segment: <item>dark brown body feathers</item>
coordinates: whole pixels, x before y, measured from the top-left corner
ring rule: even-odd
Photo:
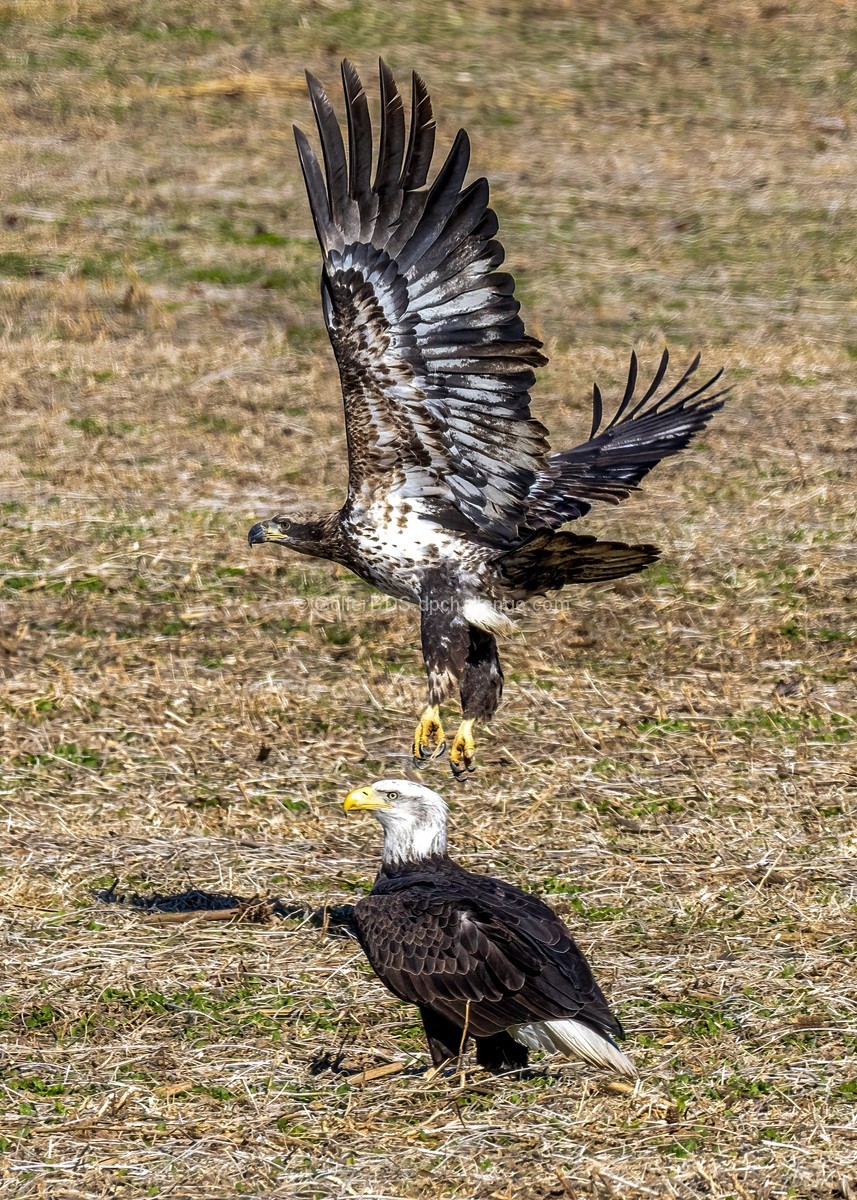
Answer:
[[[623,1037],[621,1026],[609,1007],[571,933],[557,915],[538,898],[502,880],[465,871],[445,855],[395,868],[383,867],[370,894],[355,905],[354,920],[359,940],[376,974],[396,996],[419,1007],[435,1062],[457,1055],[466,1037],[475,1038],[482,1065],[513,1066],[526,1062],[526,1050],[507,1034],[507,1027],[547,1019],[572,1018],[589,1026],[608,1039]]]

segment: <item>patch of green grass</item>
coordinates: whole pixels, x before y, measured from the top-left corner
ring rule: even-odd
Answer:
[[[107,33],[107,26],[89,24],[85,22],[68,21],[54,25],[47,30],[47,37],[54,38],[72,37],[91,42],[99,40]]]
[[[320,324],[290,324],[287,328],[286,332],[290,348],[298,352],[315,352],[323,344],[327,342],[327,333],[324,327]],[[302,406],[293,410],[289,409],[290,415],[301,416],[305,410]]]
[[[101,594],[109,591],[107,581],[102,576],[94,575],[89,575],[81,578],[68,581],[69,586],[72,590],[76,591]]]
[[[678,797],[647,794],[640,796],[632,796],[622,801],[622,809],[629,815],[636,817],[653,816],[665,813],[676,813],[683,812],[686,806],[685,801]],[[615,812],[615,804],[609,807]]]
[[[52,762],[58,759],[63,760],[71,764],[95,770],[102,768],[105,761],[100,753],[92,748],[73,743],[60,743],[49,753],[26,754],[19,756],[18,761],[24,765],[41,766]]]
[[[0,277],[15,278],[42,278],[67,273],[83,279],[105,280],[124,272],[124,258],[120,253],[106,252],[96,255],[91,254],[78,257],[70,254],[45,254],[5,251],[0,254]]]
[[[169,1018],[173,1029],[189,1037],[204,1035],[206,1022],[210,1024],[212,1036],[222,1037],[223,1030],[247,1028],[278,1042],[290,1005],[288,998],[264,989],[259,981],[249,979],[238,987],[214,990],[203,988],[180,989],[172,992],[163,992],[149,988],[106,987],[102,993],[98,1004],[108,1018],[113,1011],[142,1019],[158,1016]]]
[[[117,436],[138,430],[139,426],[132,422],[122,421],[110,421],[103,423],[96,418],[89,415],[78,417],[72,417],[67,419],[66,423],[69,428],[79,431],[90,437],[96,437],[108,435]]]
[[[704,1144],[704,1138],[693,1136],[687,1136],[672,1141],[664,1145],[664,1150],[668,1153],[680,1159],[686,1159],[697,1153]]]
[[[211,1098],[223,1101],[242,1101],[246,1102],[248,1098],[246,1093],[239,1093],[222,1086],[212,1085],[196,1084],[190,1089],[192,1094],[209,1096]]]
[[[629,768],[627,764],[611,757],[603,757],[593,764],[591,769],[594,773],[602,778],[609,779],[617,775],[628,773]],[[554,684],[556,681],[547,681]]]
[[[191,267],[184,273],[190,281],[214,284],[224,287],[247,287],[254,286],[266,289],[286,291],[292,291],[298,282],[293,274],[284,268],[276,267],[269,268],[261,264],[243,265],[214,264],[207,266]]]
[[[857,644],[857,630],[826,627],[811,627],[795,618],[789,618],[779,629],[781,636],[796,641],[817,641],[823,644],[840,644],[844,647],[849,647]]]
[[[218,227],[218,232],[221,239],[227,242],[239,245],[286,247],[297,247],[302,251],[307,251],[310,247],[305,239],[296,239],[273,232],[257,221],[239,225],[232,221],[222,220]]]
[[[735,1029],[738,1022],[725,1010],[726,1001],[718,1000],[707,1001],[699,1000],[678,1000],[676,1001],[661,1001],[657,1006],[658,1011],[666,1016],[671,1022],[677,1020],[681,1022],[684,1034],[693,1038],[718,1037],[723,1031]]]
[[[773,1089],[772,1084],[767,1080],[761,1078],[751,1079],[735,1074],[723,1083],[723,1091],[726,1096],[734,1098],[748,1098],[753,1099],[770,1094]]]
[[[652,585],[658,587],[678,587],[681,583],[681,574],[677,566],[671,563],[661,560],[652,564],[646,569],[645,578]]]
[[[14,251],[0,252],[0,276],[16,278],[36,278],[63,269],[58,261],[54,258]]]
[[[240,434],[243,427],[240,423],[222,415],[203,412],[194,415],[188,419],[188,424],[193,427],[217,433]]]
[[[304,812],[308,810],[308,805],[303,801],[286,797],[279,797],[279,803],[284,810],[291,812]]]
[[[23,1091],[39,1097],[53,1097],[66,1094],[69,1090],[68,1085],[64,1082],[55,1078],[45,1079],[35,1076],[4,1075],[3,1082],[5,1086],[18,1091]]]
[[[333,621],[322,626],[322,635],[325,641],[338,646],[345,646],[351,643],[354,639],[356,631],[348,623]]]
[[[101,436],[106,432],[106,428],[95,417],[85,416],[78,418],[69,418],[66,423],[70,428],[78,430],[84,433],[88,436]]]
[[[562,877],[553,876],[543,881],[541,887],[544,892],[550,895],[559,895],[564,896],[570,909],[585,919],[593,922],[612,920],[625,915],[625,911],[621,906],[607,905],[590,905],[583,898],[582,894],[585,890],[582,886],[563,879]]]
[[[49,1000],[21,1010],[10,996],[0,1002],[0,1029],[24,1028],[36,1032],[49,1032],[65,1045],[84,1038],[114,1036],[117,1030],[159,1018],[164,1020],[175,1036],[206,1040],[206,1036],[228,1036],[228,1031],[248,1030],[273,1041],[278,1041],[289,1004],[287,999],[264,990],[252,980],[239,987],[219,992],[193,988],[164,993],[150,988],[106,987],[96,1001],[84,1008],[67,998],[68,1010]]]
[[[199,25],[178,23],[167,21],[153,25],[141,23],[135,26],[133,32],[148,41],[178,40],[184,42],[199,42],[205,44],[210,44],[230,39],[227,31]]]
[[[286,638],[297,632],[309,632],[312,628],[308,620],[295,620],[288,618],[278,618],[264,621],[260,626],[263,631],[277,638]]]
[[[57,711],[59,707],[57,699],[52,696],[40,696],[23,703],[16,703],[4,700],[0,702],[0,708],[17,717],[47,716]]]
[[[799,734],[820,742],[841,743],[854,741],[855,731],[855,721],[841,713],[818,714],[802,712],[794,713],[781,710],[756,708],[742,714],[724,719],[725,727],[734,731],[751,735],[776,734],[787,744],[795,742]]]
[[[662,718],[644,718],[638,721],[636,728],[639,732],[644,733],[664,734],[693,732],[693,723],[681,718],[666,717]]]

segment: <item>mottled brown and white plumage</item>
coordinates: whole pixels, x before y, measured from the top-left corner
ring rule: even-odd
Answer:
[[[531,1049],[554,1052],[635,1077],[634,1065],[615,1043],[623,1034],[570,931],[553,910],[535,896],[501,880],[465,870],[447,855],[447,808],[440,794],[407,780],[385,780],[349,793],[344,810],[372,812],[385,831],[382,864],[371,893],[356,903],[353,912],[353,928],[376,974],[398,998],[418,1006],[435,1066],[459,1055],[469,1037],[475,1040],[478,1063],[493,1070],[525,1066]]]
[[[500,270],[504,256],[484,177],[465,184],[470,155],[469,138],[460,130],[441,168],[429,183],[436,130],[429,96],[419,75],[413,75],[409,131],[400,94],[388,66],[380,65],[381,123],[376,153],[366,94],[352,65],[342,67],[348,150],[331,103],[316,78],[306,77],[323,153],[321,164],[303,131],[296,130],[297,147],[323,260],[321,291],[324,316],[341,377],[349,468],[347,496],[340,511],[318,519],[275,518],[252,527],[250,544],[271,541],[342,563],[386,593],[420,605],[430,705],[416,734],[416,757],[440,751],[442,735],[437,706],[458,686],[465,720],[449,755],[455,771],[471,765],[473,719],[491,717],[499,702],[503,681],[495,637],[511,627],[509,614],[522,600],[571,583],[612,579],[641,570],[658,556],[656,547],[600,541],[559,528],[589,511],[593,501],[617,502],[628,495],[659,460],[681,450],[723,404],[723,392],[712,391],[721,373],[695,386],[698,356],[671,390],[661,392],[669,358],[665,350],[651,384],[637,397],[637,361],[632,355],[627,387],[613,418],[603,425],[601,393],[595,386],[590,438],[571,450],[551,454],[546,429],[529,411],[534,369],[545,362],[540,342],[525,333],[511,275]]]

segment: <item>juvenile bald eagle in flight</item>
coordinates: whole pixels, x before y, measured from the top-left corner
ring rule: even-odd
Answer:
[[[352,926],[377,976],[399,999],[417,1005],[436,1067],[460,1054],[468,1037],[475,1039],[477,1062],[491,1071],[526,1066],[530,1049],[554,1052],[635,1077],[633,1062],[615,1044],[624,1034],[567,927],[542,900],[502,880],[464,870],[447,855],[447,808],[439,793],[405,780],[386,780],[352,791],[344,801],[345,812],[369,811],[380,821],[384,832],[383,861],[371,893],[355,903]]]
[[[252,526],[249,544],[272,542],[344,565],[382,591],[420,606],[422,652],[428,670],[429,702],[416,729],[413,748],[417,764],[445,749],[439,705],[458,687],[463,719],[449,751],[455,775],[472,768],[475,720],[490,719],[499,704],[503,679],[495,636],[513,628],[509,613],[525,599],[568,584],[613,579],[639,571],[659,556],[656,547],[597,540],[559,528],[587,513],[594,501],[622,501],[661,459],[682,450],[722,405],[724,392],[712,390],[722,372],[697,384],[698,355],[675,385],[661,392],[669,357],[665,350],[650,385],[636,397],[637,361],[633,353],[625,393],[612,419],[602,425],[602,396],[596,384],[589,439],[571,450],[551,454],[545,426],[531,416],[529,391],[535,381],[534,368],[545,363],[540,342],[525,333],[511,275],[499,270],[504,254],[484,177],[464,185],[471,149],[462,129],[430,186],[427,182],[435,143],[435,124],[425,83],[414,73],[409,135],[402,100],[389,68],[380,64],[381,127],[375,156],[367,96],[352,65],[343,63],[348,152],[333,108],[317,79],[306,76],[322,149],[323,170],[303,131],[294,131],[323,263],[320,291],[324,316],[340,373],[348,450],[348,489],[342,509],[324,516],[282,515]]]

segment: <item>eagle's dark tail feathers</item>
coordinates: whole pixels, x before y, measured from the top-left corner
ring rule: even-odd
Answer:
[[[658,547],[648,544],[636,545],[600,540],[593,536],[583,536],[564,531],[552,533],[547,531],[538,535],[521,548],[507,554],[500,559],[500,566],[516,599],[543,594],[571,584],[604,581],[639,572],[659,558]]]

